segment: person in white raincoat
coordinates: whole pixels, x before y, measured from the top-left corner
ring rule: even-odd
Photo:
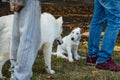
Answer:
[[[11,45],[12,43],[11,50],[10,58],[11,64],[11,69],[10,67],[11,75],[11,80],[30,80],[30,79],[32,76],[32,66],[35,60],[36,56],[37,55],[40,42],[40,18],[41,12],[40,1],[38,0],[11,0],[10,3],[10,9],[13,13],[14,12],[15,17],[14,18],[12,34],[12,40]]]

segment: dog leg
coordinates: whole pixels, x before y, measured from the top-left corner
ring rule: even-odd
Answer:
[[[52,48],[52,44],[48,43],[45,43],[43,47],[43,51],[44,55],[45,65],[47,73],[52,74],[56,73],[55,72],[55,71],[51,69],[51,60]]]
[[[78,47],[77,45],[77,47],[73,49],[73,52],[72,50],[75,60],[79,60],[80,58],[79,54],[77,53]]]
[[[57,57],[62,57],[60,58],[68,59],[68,57],[67,57],[62,53],[66,53],[64,50],[59,47],[58,46],[57,53]]]
[[[74,56],[75,60],[84,59],[86,59],[86,57],[80,56],[78,53],[74,53]]]
[[[60,58],[68,59],[68,57],[67,57],[61,53],[62,54],[58,54],[57,57],[62,57]]]
[[[82,57],[77,54],[79,53],[74,53],[74,56],[75,60],[78,60]]]
[[[69,62],[73,62],[72,52],[71,51],[71,47],[67,47],[68,57]]]
[[[81,56],[77,53],[78,47],[75,47],[77,48],[72,51],[74,56],[75,60],[79,60],[81,58],[82,59],[86,59],[86,57]]]
[[[5,78],[2,73],[2,69],[4,64],[5,64],[5,62],[9,60],[9,54],[7,53],[2,53],[0,56],[0,78]]]

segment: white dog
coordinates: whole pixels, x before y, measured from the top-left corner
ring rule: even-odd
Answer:
[[[39,49],[43,48],[43,50],[45,62],[46,71],[51,74],[54,74],[55,72],[55,71],[51,69],[51,58],[52,46],[55,39],[56,39],[60,42],[58,43],[62,43],[63,42],[61,37],[62,29],[62,24],[63,22],[62,17],[57,18],[59,19],[54,19],[56,18],[52,15],[48,13],[43,13],[41,16],[41,41]],[[10,15],[6,16],[0,17],[0,78],[4,77],[2,75],[2,68],[6,61],[10,59],[10,45],[11,39],[12,27],[13,19],[14,15]]]
[[[78,48],[78,46],[80,42],[81,37],[80,28],[79,27],[75,29],[69,34],[69,35],[64,37],[63,40],[63,44],[62,45],[58,45],[57,48],[57,52],[52,54],[54,55],[58,55],[56,56],[61,57],[69,60],[69,62],[73,62],[73,58],[74,56],[75,60],[79,60],[80,58],[85,59],[85,57],[83,57],[79,56],[77,52]],[[65,54],[69,55],[68,56],[68,57],[64,55]]]

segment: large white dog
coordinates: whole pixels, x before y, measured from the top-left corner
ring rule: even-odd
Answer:
[[[57,48],[57,52],[53,53],[53,55],[58,55],[56,56],[61,57],[69,60],[69,62],[73,62],[73,58],[74,56],[75,60],[79,60],[80,58],[85,59],[85,57],[83,57],[79,56],[78,52],[77,54],[78,46],[80,42],[81,37],[80,28],[78,27],[79,28],[75,28],[74,31],[73,29],[71,33],[63,38],[63,44],[62,45],[58,45]],[[64,55],[67,54],[68,56],[68,57]]]
[[[53,43],[55,39],[59,40],[59,43],[62,43],[61,35],[62,31],[62,24],[63,22],[62,17],[57,18],[59,19],[54,19],[56,18],[52,15],[48,13],[43,13],[41,16],[41,43],[39,49],[43,48],[43,50],[45,62],[46,71],[51,74],[54,74],[55,72],[55,71],[51,69],[51,55]],[[6,16],[0,17],[0,78],[4,77],[2,75],[2,68],[6,61],[10,59],[10,45],[11,39],[12,27],[13,19],[14,15],[10,15]]]

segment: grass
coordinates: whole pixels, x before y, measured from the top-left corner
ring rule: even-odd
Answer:
[[[53,68],[56,72],[55,74],[51,75],[46,73],[44,65],[44,61],[42,52],[39,52],[37,58],[33,67],[33,76],[31,80],[120,80],[120,72],[115,72],[103,70],[99,70],[94,67],[95,66],[90,66],[86,65],[86,61],[84,60],[75,61],[72,63],[68,62],[68,60],[63,59],[55,57],[57,56],[52,56],[52,70]],[[82,42],[84,43],[81,43],[79,47],[78,52],[81,55],[86,56],[87,48],[87,42]],[[120,50],[115,50],[113,53],[113,58],[115,62],[120,63]],[[7,62],[4,67],[3,70],[4,75],[8,77],[10,77],[10,73],[8,71],[9,66],[10,66],[9,62]],[[9,78],[5,79],[8,80],[9,80]],[[56,47],[55,45],[54,50]]]

